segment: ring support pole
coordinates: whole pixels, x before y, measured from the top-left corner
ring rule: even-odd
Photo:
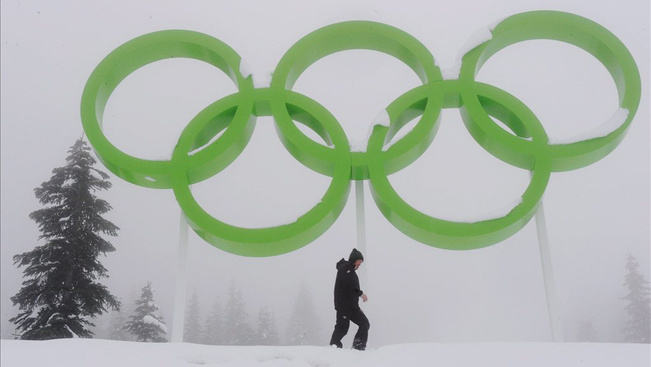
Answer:
[[[355,183],[356,204],[357,242],[357,249],[362,252],[362,254],[366,255],[366,245],[365,222],[364,197],[364,180],[356,180]],[[368,287],[366,276],[367,275],[366,266],[361,268],[360,276],[361,283]]]
[[[542,201],[535,215],[536,225],[543,276],[546,294],[546,298],[548,315],[552,336],[553,342],[563,342],[563,334],[561,318],[556,291],[548,239],[543,204]]]
[[[183,342],[185,312],[187,265],[188,231],[188,225],[185,216],[182,212],[180,216],[179,237],[177,263],[176,273],[177,272],[174,296],[173,321],[172,328],[172,336],[171,341],[177,343]]]

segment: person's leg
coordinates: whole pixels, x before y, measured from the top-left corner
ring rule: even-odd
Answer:
[[[341,339],[347,334],[349,328],[350,322],[350,317],[346,314],[348,313],[341,310],[337,310],[336,320],[336,324],[330,341],[329,345],[335,345],[339,348],[343,348],[342,347]]]
[[[350,321],[358,325],[358,330],[354,338],[353,344],[353,348],[359,350],[365,350],[367,342],[368,336],[368,331],[370,327],[370,323],[369,321],[361,309],[357,309],[351,313]]]

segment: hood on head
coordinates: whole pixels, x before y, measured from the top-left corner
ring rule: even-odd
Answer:
[[[355,248],[354,248],[351,253],[348,260],[351,263],[355,263],[355,261],[360,260],[364,260],[362,253]]]

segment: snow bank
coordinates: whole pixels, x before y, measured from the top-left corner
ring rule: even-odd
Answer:
[[[360,352],[346,349],[342,350],[326,347],[241,347],[209,346],[184,343],[147,343],[125,342],[90,339],[64,339],[40,342],[1,340],[1,366],[20,367],[24,366],[73,367],[155,366],[160,367],[209,365],[246,367],[275,366],[309,367],[318,366],[341,367],[384,367],[407,366],[501,367],[506,366],[546,367],[555,366],[571,367],[576,366],[605,367],[619,366],[634,367],[649,367],[651,360],[651,346],[647,344],[511,343],[465,344],[435,344],[431,343],[392,345]]]

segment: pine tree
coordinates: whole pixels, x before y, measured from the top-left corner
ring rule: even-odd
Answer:
[[[597,332],[592,321],[593,320],[583,320],[579,322],[577,334],[577,340],[580,342],[599,342],[600,340],[598,336]]]
[[[185,316],[184,331],[184,341],[191,343],[201,343],[202,339],[202,327],[200,321],[200,313],[198,297],[196,290],[195,290],[191,299],[190,304],[188,308]]]
[[[204,344],[215,345],[221,345],[223,342],[223,333],[222,308],[219,299],[217,298],[214,303],[210,313],[207,318],[206,323],[204,330],[204,335],[202,341]]]
[[[156,313],[160,308],[154,303],[152,286],[150,282],[142,289],[141,298],[135,301],[136,307],[134,313],[126,324],[126,330],[136,337],[136,341],[149,342],[166,342],[167,340],[164,335],[168,332],[162,316],[157,316]]]
[[[36,222],[41,233],[39,237],[44,243],[27,252],[13,256],[14,262],[18,267],[24,266],[22,288],[11,299],[14,305],[19,305],[19,314],[9,320],[17,326],[21,339],[36,340],[77,337],[88,338],[94,334],[88,328],[93,326],[91,319],[111,309],[119,309],[119,301],[97,279],[108,277],[107,269],[98,261],[99,256],[116,250],[102,235],[117,236],[118,227],[101,216],[112,209],[109,203],[95,196],[95,191],[110,189],[111,185],[107,174],[93,167],[96,162],[90,153],[90,147],[80,138],[68,151],[67,165],[53,169],[51,179],[43,183],[34,190],[36,198],[45,207],[31,213],[29,217]]]
[[[234,282],[232,281],[229,290],[229,299],[226,305],[225,310],[223,342],[226,345],[251,345],[253,341],[253,333],[248,321],[248,314],[246,311],[245,303],[241,291],[236,287]]]
[[[321,330],[319,326],[319,319],[316,314],[313,302],[310,294],[304,284],[302,284],[299,291],[298,296],[291,315],[287,332],[287,339],[288,345],[322,345],[323,339],[320,335]]]
[[[624,285],[628,288],[628,293],[623,299],[629,302],[625,309],[629,317],[625,324],[623,331],[626,341],[636,343],[651,343],[651,303],[649,283],[639,271],[639,264],[633,255],[629,253],[627,257],[627,262],[626,267],[628,271]]]
[[[259,345],[280,345],[280,339],[276,329],[275,320],[274,314],[270,312],[267,307],[263,307],[259,310],[257,328],[255,333],[254,344]]]

